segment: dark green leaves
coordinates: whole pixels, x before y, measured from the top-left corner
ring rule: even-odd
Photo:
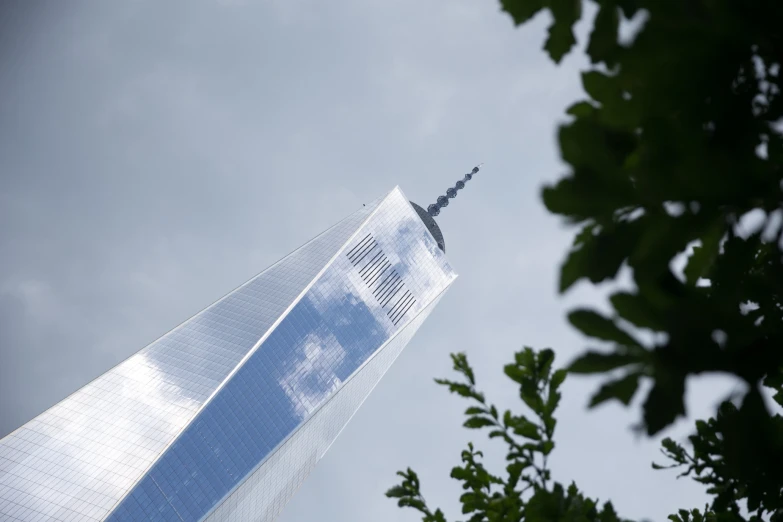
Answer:
[[[468,419],[463,425],[467,428],[475,429],[489,426],[493,426],[496,422],[494,420],[486,417],[473,416]]]
[[[438,509],[434,512],[430,511],[420,491],[420,482],[416,473],[409,468],[407,470],[398,472],[397,475],[403,478],[402,483],[391,488],[386,493],[386,497],[398,499],[398,507],[409,507],[415,509],[423,514],[422,522],[447,522],[444,514]]]
[[[594,114],[595,108],[591,103],[585,101],[581,101],[574,104],[569,107],[566,111],[567,114],[578,117],[588,117]]]
[[[585,309],[582,309],[573,311],[569,314],[568,318],[572,325],[586,335],[601,340],[613,342],[625,347],[638,347],[641,345],[632,336],[620,328],[611,320],[602,316],[594,311]]]
[[[763,384],[774,392],[773,396],[773,400],[783,407],[783,372],[779,371],[766,377]]]
[[[581,243],[575,245],[569,254],[561,269],[560,284],[559,288],[560,292],[564,292],[580,279],[585,278],[594,283],[599,283],[615,276],[623,263],[632,253],[639,228],[637,223],[620,223],[607,230],[603,230],[599,235],[587,234]],[[556,203],[554,199],[547,202],[548,206],[562,203],[567,205],[571,196],[552,189],[548,194],[553,198],[565,198]],[[588,225],[586,229],[591,230],[594,228]],[[572,197],[578,197],[577,193]]]
[[[606,353],[587,351],[570,364],[571,373],[611,373],[590,400],[591,407],[613,399],[630,405],[644,376],[652,385],[642,403],[644,432],[656,435],[684,414],[685,383],[689,376],[717,372],[740,377],[750,390],[722,404],[715,418],[697,422],[688,446],[664,440],[664,453],[673,465],[709,488],[713,505],[702,511],[684,509],[668,518],[675,522],[739,522],[744,520],[738,501],[744,501],[753,521],[783,522],[783,417],[768,411],[759,391],[760,382],[773,389],[776,403],[783,404],[783,229],[776,221],[783,208],[783,134],[778,123],[783,119],[783,81],[780,24],[783,2],[693,2],[661,2],[637,0],[594,0],[596,16],[586,49],[594,68],[581,75],[589,99],[570,104],[568,122],[559,128],[558,145],[568,172],[541,193],[546,208],[569,225],[579,225],[576,238],[561,267],[559,288],[562,293],[581,281],[606,284],[624,270],[633,280],[609,298],[615,311],[606,316],[585,308],[569,314],[569,321],[586,336],[610,344]],[[470,401],[465,426],[487,430],[489,438],[507,445],[507,478],[496,477],[483,468],[482,455],[470,446],[452,475],[463,484],[462,507],[470,522],[617,522],[615,510],[584,497],[574,485],[566,489],[551,482],[545,458],[552,450],[563,371],[552,369],[553,352],[523,349],[503,371],[516,384],[527,414],[499,413],[477,389],[465,356],[453,356],[459,381],[437,381]],[[573,24],[581,17],[581,0],[501,0],[502,7],[519,26],[548,8],[552,17],[544,49],[557,64],[574,46]],[[433,521],[415,485],[391,491]],[[758,232],[749,234],[736,224],[752,211],[768,216]],[[636,24],[633,36],[619,44],[619,27]]]
[[[638,388],[640,375],[637,373],[631,373],[620,379],[611,381],[603,384],[596,394],[594,394],[590,401],[589,406],[594,407],[610,399],[616,399],[626,406],[629,405]]]
[[[472,369],[469,365],[467,361],[466,355],[462,353],[451,354],[454,370],[464,375],[468,380],[470,384],[475,384],[475,377]]]
[[[648,435],[655,435],[664,428],[674,422],[677,417],[685,415],[685,408],[683,400],[684,388],[684,379],[661,383],[656,383],[648,395],[643,407],[643,417],[646,430]]]
[[[447,386],[450,392],[455,393],[463,397],[472,398],[481,403],[485,402],[482,394],[476,391],[475,386],[475,377],[472,369],[468,363],[466,355],[462,353],[451,354],[454,370],[464,376],[467,382],[465,383],[441,379],[435,379],[436,384]]]
[[[450,392],[455,393],[461,396],[473,398],[483,403],[484,397],[471,386],[466,384],[440,379],[435,379],[435,383],[447,386]]]
[[[653,330],[659,330],[664,328],[665,321],[662,317],[662,312],[658,309],[648,300],[643,295],[624,292],[617,292],[610,297],[610,301],[620,317],[640,328],[647,328]]]
[[[502,10],[510,15],[517,26],[528,21],[544,8],[548,7],[553,17],[553,21],[548,30],[548,36],[544,48],[555,63],[559,63],[565,55],[569,52],[576,42],[573,31],[573,25],[581,18],[582,0],[500,0]]]
[[[464,492],[460,498],[463,514],[472,516],[467,522],[506,521],[510,522],[522,520],[526,502],[522,494],[525,490],[546,491],[550,481],[550,472],[547,466],[547,458],[555,448],[553,438],[557,422],[554,415],[561,396],[559,390],[568,373],[561,369],[554,369],[555,353],[550,348],[539,351],[526,347],[514,355],[514,362],[505,366],[504,371],[519,387],[520,398],[529,408],[531,415],[516,414],[507,409],[502,415],[495,406],[487,403],[482,393],[477,390],[475,376],[465,354],[452,354],[453,367],[462,380],[436,379],[438,383],[448,387],[451,391],[474,402],[465,411],[466,419],[463,426],[475,430],[487,428],[488,438],[502,441],[507,447],[506,477],[496,476],[486,469],[482,461],[484,455],[470,443],[461,455],[462,464],[451,469],[451,477],[461,482]],[[390,489],[386,496],[399,499],[398,504],[403,507],[410,507],[422,513],[424,522],[445,522],[441,511],[430,512],[420,492],[418,477],[409,469],[398,474],[404,478],[403,483]]]
[[[526,22],[535,16],[544,6],[544,0],[500,0],[501,8],[512,17],[515,25],[520,25]]]
[[[587,53],[591,58],[593,64],[604,62],[610,67],[614,65],[618,48],[618,42],[619,14],[618,9],[612,1],[607,1],[598,11],[587,49]]]
[[[597,502],[584,496],[573,483],[566,489],[560,484],[555,484],[551,490],[537,490],[528,503],[525,509],[524,516],[525,522],[550,522],[554,521],[567,522],[620,522],[611,503],[607,502],[600,509]]]
[[[615,102],[619,97],[620,93],[618,88],[616,79],[601,72],[594,70],[582,73],[582,83],[585,90],[594,100],[602,104]]]
[[[630,354],[604,353],[590,351],[583,354],[573,361],[569,367],[569,372],[581,374],[590,374],[610,371],[624,366],[638,362],[638,357]]]
[[[692,285],[696,284],[699,278],[707,277],[710,268],[719,254],[719,250],[720,242],[725,233],[726,227],[724,222],[720,220],[705,234],[701,241],[701,245],[695,246],[686,266],[684,272],[687,282]]]
[[[582,0],[548,0],[548,2],[553,19],[553,23],[549,27],[549,35],[544,47],[554,62],[559,63],[562,59],[571,49],[575,45],[576,41],[573,31],[573,25],[581,18]]]
[[[631,269],[634,290],[616,293],[610,298],[618,319],[656,332],[655,343],[644,344],[616,321],[583,309],[570,315],[571,323],[588,336],[615,344],[615,354],[588,353],[573,364],[573,372],[606,372],[629,365],[654,383],[643,407],[647,432],[658,432],[683,413],[684,381],[688,375],[719,371],[733,373],[752,385],[781,368],[783,337],[783,268],[780,225],[762,242],[760,233],[742,238],[733,227],[749,211],[778,212],[783,205],[783,171],[778,160],[783,156],[783,134],[770,123],[768,110],[783,116],[783,78],[779,66],[781,50],[765,43],[779,40],[778,30],[767,21],[783,15],[783,8],[769,3],[751,12],[720,2],[699,3],[694,12],[664,3],[633,0],[596,0],[597,13],[586,49],[592,63],[602,65],[582,74],[582,84],[590,100],[576,102],[566,110],[573,118],[559,130],[559,148],[569,170],[556,184],[544,188],[541,198],[549,211],[580,227],[576,241],[561,267],[560,292],[584,279],[596,284],[615,279],[623,265]],[[635,378],[606,383],[592,400],[631,399]],[[618,30],[623,17],[635,16],[641,8],[648,12],[635,37],[619,45]],[[684,267],[684,278],[677,273],[682,254],[697,241]],[[711,335],[723,331],[726,342],[718,347]],[[739,313],[749,302],[758,308]]]
[[[508,424],[512,429],[515,434],[528,439],[537,440],[541,439],[539,432],[538,426],[525,418],[520,416],[521,417],[514,417]]]

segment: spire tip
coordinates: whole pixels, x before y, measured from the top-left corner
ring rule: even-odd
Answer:
[[[464,188],[467,181],[471,180],[473,176],[481,170],[479,169],[483,166],[483,162],[472,168],[470,173],[465,174],[462,180],[458,181],[453,188],[449,188],[446,192],[446,196],[439,196],[436,203],[429,205],[426,212],[432,217],[439,215],[440,209],[448,205],[450,199],[452,199],[456,197],[458,191]]]

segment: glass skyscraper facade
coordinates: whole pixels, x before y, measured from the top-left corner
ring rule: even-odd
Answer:
[[[432,219],[398,189],[367,205],[1,440],[0,445],[0,520],[113,521],[273,520],[415,333],[456,276],[443,253],[443,238]]]

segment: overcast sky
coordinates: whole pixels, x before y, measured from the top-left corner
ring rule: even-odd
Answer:
[[[459,428],[466,403],[433,384],[432,377],[450,375],[449,351],[466,351],[488,396],[505,408],[520,404],[501,370],[520,346],[553,347],[563,365],[586,345],[564,320],[565,311],[579,303],[605,307],[603,293],[582,285],[564,298],[555,295],[558,266],[573,235],[540,204],[540,187],[563,174],[554,136],[565,107],[582,96],[578,72],[588,65],[580,51],[556,68],[541,51],[548,18],[516,30],[494,0],[307,1],[303,0],[93,1],[3,2],[0,25],[0,436],[5,435],[370,200],[399,185],[410,198],[426,206],[479,161],[487,165],[439,217],[450,260],[460,276],[412,342],[284,511],[281,521],[418,521],[413,511],[401,511],[382,493],[396,482],[395,471],[410,465],[421,473],[426,498],[457,519],[459,485],[447,477],[468,439],[492,449],[485,436]],[[584,408],[596,380],[571,378],[565,385],[552,468],[558,482],[576,481],[588,495],[612,500],[622,516],[660,520],[679,508],[703,507],[702,488],[669,472],[651,471],[650,461],[658,457],[657,442],[636,438],[629,430],[639,412],[610,405],[588,413]],[[689,383],[689,413],[702,416],[732,383],[704,379]],[[685,421],[664,434],[682,438],[692,425]],[[499,453],[490,451],[490,462],[502,464]]]

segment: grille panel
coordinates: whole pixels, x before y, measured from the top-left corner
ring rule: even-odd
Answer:
[[[355,245],[345,254],[369,289],[390,320],[395,326],[399,324],[416,302],[416,298],[410,290],[406,288],[403,280],[370,232]]]

